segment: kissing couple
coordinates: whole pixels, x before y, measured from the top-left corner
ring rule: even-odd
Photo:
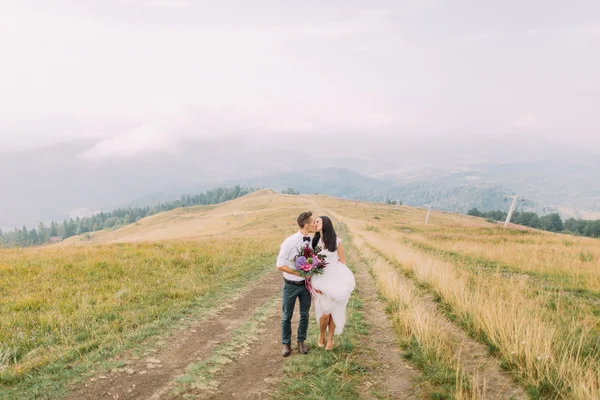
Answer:
[[[280,252],[277,259],[277,268],[283,272],[282,308],[282,356],[286,357],[291,354],[291,341],[292,335],[291,322],[296,302],[299,301],[300,317],[297,333],[298,353],[307,354],[308,348],[305,344],[309,322],[309,314],[312,297],[305,280],[310,279],[314,294],[315,311],[320,330],[320,334],[317,342],[318,346],[330,351],[334,346],[334,335],[341,335],[346,321],[346,308],[351,294],[355,287],[355,279],[353,274],[347,266],[343,245],[341,239],[337,237],[331,218],[324,216],[313,218],[312,212],[304,212],[297,217],[299,231],[285,239],[281,245]],[[314,250],[320,249],[319,254],[325,256],[326,266],[322,274],[304,278],[293,262],[294,255],[308,243]]]

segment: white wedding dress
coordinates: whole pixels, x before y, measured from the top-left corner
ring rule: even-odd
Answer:
[[[311,283],[314,289],[322,292],[322,294],[316,294],[316,298],[314,302],[317,320],[319,322],[322,315],[331,314],[336,327],[334,334],[338,335],[342,333],[346,320],[346,308],[351,294],[355,287],[355,279],[351,270],[339,260],[337,249],[334,253],[325,249],[321,240],[318,245],[323,249],[320,254],[326,255],[326,261],[328,264],[321,275],[316,275],[311,278]],[[338,245],[342,240],[338,238]]]

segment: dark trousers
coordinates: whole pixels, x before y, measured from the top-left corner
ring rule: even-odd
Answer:
[[[311,304],[311,296],[305,285],[293,285],[284,282],[283,287],[282,312],[282,344],[290,344],[292,332],[291,329],[291,322],[296,301],[298,298],[300,305],[300,317],[297,335],[297,341],[305,342],[307,335],[307,331],[309,323],[309,312]]]

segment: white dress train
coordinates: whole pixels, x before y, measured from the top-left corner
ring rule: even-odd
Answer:
[[[355,287],[355,279],[351,270],[339,260],[338,251],[330,252],[324,248],[322,241],[318,242],[322,249],[321,254],[326,255],[326,260],[328,264],[325,268],[324,273],[320,275],[316,275],[311,278],[311,283],[314,289],[322,292],[322,294],[317,294],[314,302],[317,321],[318,323],[322,315],[331,314],[336,327],[334,334],[339,336],[342,332],[346,322],[346,308],[351,294]],[[338,245],[342,240],[338,238]]]

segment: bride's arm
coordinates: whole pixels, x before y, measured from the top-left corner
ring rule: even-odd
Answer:
[[[340,261],[344,264],[346,264],[346,259],[343,246],[342,243],[339,243],[337,249],[338,253],[338,257]]]

